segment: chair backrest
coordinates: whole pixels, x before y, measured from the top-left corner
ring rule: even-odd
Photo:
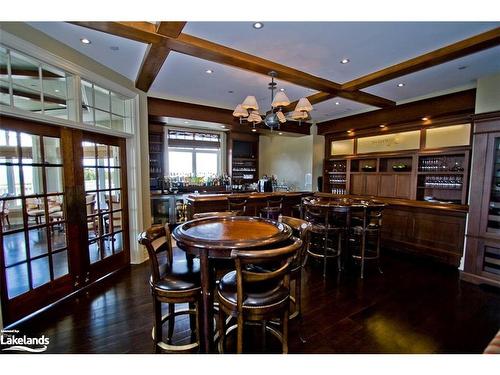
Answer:
[[[154,282],[158,282],[161,276],[160,265],[158,258],[164,251],[166,255],[167,265],[168,266],[172,265],[173,259],[173,251],[171,241],[171,234],[167,224],[163,225],[156,225],[139,234],[138,239],[139,244],[145,246],[148,252],[151,270],[152,280]]]
[[[277,207],[282,208],[283,200],[283,196],[281,195],[271,195],[266,201],[267,207]]]
[[[247,200],[246,198],[236,197],[228,197],[228,210],[231,211],[240,211],[244,213],[246,212],[246,208]]]
[[[295,236],[300,238],[302,241],[302,246],[299,250],[293,262],[293,266],[304,266],[306,261],[307,249],[307,245],[309,242],[312,224],[304,220],[292,217],[286,216],[281,216],[281,221],[291,227]]]
[[[92,194],[87,194],[86,197],[86,214],[87,216],[95,214],[95,209],[96,199],[95,201],[96,194],[94,193]]]
[[[302,240],[293,237],[292,240],[283,247],[274,249],[254,250],[232,250],[231,256],[235,261],[236,274],[237,278],[237,307],[240,312],[243,310],[243,303],[245,291],[249,284],[260,284],[264,285],[269,283],[273,285],[277,285],[281,283],[287,288],[289,288],[289,276],[291,264],[302,244]],[[248,267],[254,265],[261,265],[264,264],[274,264],[279,266],[263,273],[261,268]]]

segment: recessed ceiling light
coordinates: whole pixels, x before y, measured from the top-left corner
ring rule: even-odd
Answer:
[[[257,130],[256,129],[252,129],[252,132],[256,132]]]
[[[397,87],[401,87],[405,86],[405,83],[399,83],[398,82]]]
[[[190,122],[188,121],[184,121],[184,124],[188,124]]]
[[[283,92],[285,91],[285,88],[280,88],[280,91]]]
[[[54,92],[59,93],[60,91],[61,90],[55,89]]]
[[[346,58],[343,59],[339,62],[342,64],[346,64],[350,62],[350,59]]]
[[[351,130],[347,130],[347,133],[350,134],[353,132]]]
[[[231,94],[235,92],[233,90],[229,90],[229,91],[227,92]]]
[[[428,121],[430,119],[427,117],[422,117],[423,122],[424,121]]]
[[[340,105],[340,102],[336,101],[338,102],[335,102],[335,105]]]
[[[280,132],[277,134],[281,135],[284,133]]]
[[[382,124],[378,126],[381,128],[385,128],[387,126],[383,124]]]
[[[226,126],[225,125],[221,125],[221,128],[226,128]]]
[[[261,22],[256,22],[253,24],[253,28],[258,29],[260,29],[264,27],[264,24]]]
[[[91,44],[91,41],[89,39],[85,38],[81,38],[80,40],[82,44],[87,44],[85,45]]]
[[[205,72],[208,74],[212,74],[213,72],[213,70],[209,69],[208,68]]]
[[[467,66],[462,66],[458,67],[458,70],[463,70],[467,68]]]
[[[117,46],[110,46],[109,48],[113,51],[118,51],[119,49],[119,47]]]

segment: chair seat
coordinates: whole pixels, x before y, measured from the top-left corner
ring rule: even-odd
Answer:
[[[274,305],[286,302],[289,296],[289,292],[283,285],[274,283],[259,283],[248,287],[245,291],[245,298],[243,302],[243,308],[253,308]],[[218,292],[221,297],[231,304],[236,305],[237,303],[237,294],[236,271],[231,271],[222,277],[218,286]]]
[[[28,210],[27,212],[28,216],[41,216],[45,214],[45,210],[41,209],[35,209],[31,210]]]
[[[188,267],[188,263],[187,260],[174,260],[172,267],[168,271],[165,265],[160,267],[161,274],[163,275],[160,281],[154,285],[155,290],[162,292],[185,291],[191,289],[200,288],[200,273],[199,260],[194,258],[192,268]]]

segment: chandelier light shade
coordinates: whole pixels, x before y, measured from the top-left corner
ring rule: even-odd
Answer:
[[[233,116],[239,118],[241,124],[244,118],[247,122],[252,124],[255,132],[255,126],[262,122],[273,131],[273,129],[280,129],[281,124],[286,122],[287,118],[283,112],[284,108],[291,103],[284,91],[279,91],[275,94],[277,83],[274,81],[278,74],[274,71],[271,71],[267,74],[271,77],[271,81],[268,85],[268,88],[271,92],[271,108],[267,111],[265,111],[264,118],[259,114],[259,107],[255,96],[248,95],[243,102],[237,105],[233,112]],[[300,125],[301,121],[309,118],[309,112],[314,109],[307,98],[300,98],[290,117],[294,120],[298,120]]]
[[[286,122],[286,118],[284,114],[280,111],[278,113],[277,111],[277,116],[280,123],[282,123]]]
[[[258,104],[256,100],[255,96],[247,96],[241,105],[244,109],[251,110],[258,110],[259,108]]]
[[[308,112],[312,111],[313,108],[311,104],[307,98],[301,98],[297,104],[295,110],[295,112],[299,111],[304,112],[304,111]]]
[[[272,105],[273,108],[286,106],[290,104],[290,101],[284,92],[280,91],[278,91],[273,100]]]
[[[240,117],[238,118],[244,117],[248,117],[249,115],[248,111],[247,110],[243,108],[241,104],[238,104],[234,111],[233,112],[233,116],[236,117]]]
[[[262,118],[258,112],[256,111],[251,111],[247,119],[247,121],[252,123],[257,124],[261,122],[262,122]]]
[[[291,117],[295,120],[300,120],[307,119],[308,117],[308,113],[305,111],[298,111],[296,110],[292,112]]]

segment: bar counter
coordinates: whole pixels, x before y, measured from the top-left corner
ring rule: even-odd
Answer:
[[[248,199],[246,214],[250,216],[259,216],[260,210],[261,208],[266,207],[266,202],[269,197],[278,195],[283,196],[283,206],[282,211],[283,215],[292,216],[293,212],[293,207],[301,203],[301,198],[305,196],[312,195],[312,192],[269,192],[267,193],[253,192],[251,193],[214,194],[189,195],[187,199],[186,198],[187,204],[188,220],[192,218],[194,214],[198,213],[220,211],[224,211],[228,209],[227,198],[230,196],[236,198],[244,198]]]
[[[403,199],[353,195],[337,195],[325,193],[315,193],[316,196],[337,198],[342,197],[373,199],[387,204],[383,214],[382,237],[382,246],[388,248],[399,251],[403,251],[430,257],[458,268],[463,255],[466,221],[468,206],[464,205],[428,202]]]

